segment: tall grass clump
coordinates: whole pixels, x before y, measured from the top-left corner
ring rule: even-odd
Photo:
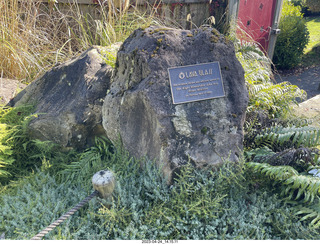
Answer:
[[[125,1],[124,5],[117,6],[111,1],[100,1],[95,6],[94,11],[85,13],[76,2],[72,1],[68,4],[59,3],[54,1],[48,4],[35,1],[24,1],[12,0],[8,1],[0,0],[0,73],[3,77],[21,80],[29,82],[57,63],[62,62],[82,52],[93,45],[107,46],[117,42],[122,41],[135,29],[139,27],[144,27],[153,23],[162,24],[154,16],[153,12],[149,13],[139,12],[135,7],[130,5],[130,12],[129,9],[129,2]]]
[[[7,1],[1,0],[0,5],[0,70],[4,77],[21,79],[25,77],[30,77],[31,74],[41,70],[41,67],[45,68],[45,64],[40,61],[45,57],[39,57],[39,54],[46,56],[44,49],[50,44],[44,31],[38,28],[35,28],[35,24],[37,16],[37,8],[40,6],[34,2],[29,1],[19,5],[18,0],[13,0]]]

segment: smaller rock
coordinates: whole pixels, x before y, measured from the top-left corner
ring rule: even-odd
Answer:
[[[35,104],[35,110],[36,118],[32,120],[28,128],[30,137],[36,139],[55,142],[65,148],[82,149],[93,144],[95,136],[105,136],[101,121],[102,121],[101,110],[103,100],[109,88],[110,80],[113,70],[111,66],[107,65],[102,53],[109,52],[101,47],[93,47],[74,59],[53,68],[47,72],[41,77],[33,82],[13,99],[10,104],[12,106],[18,106],[22,104]]]
[[[320,127],[319,119],[317,119],[320,115],[320,95],[318,95],[301,103],[300,103],[298,107],[295,107],[293,111],[296,116],[307,119],[312,120],[309,122],[311,122],[310,126]]]

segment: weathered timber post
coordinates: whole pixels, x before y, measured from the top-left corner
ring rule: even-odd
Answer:
[[[99,196],[105,199],[109,197],[112,193],[114,189],[115,185],[115,178],[112,172],[107,170],[101,170],[94,175],[92,179],[93,188],[97,191],[99,192]]]

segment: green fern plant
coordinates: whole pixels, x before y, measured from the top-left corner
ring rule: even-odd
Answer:
[[[18,107],[4,107],[0,108],[0,183],[7,184],[10,180],[14,180],[19,176],[28,174],[37,168],[42,168],[44,170],[48,170],[52,171],[59,170],[60,164],[72,158],[75,156],[73,151],[66,152],[62,152],[62,148],[53,142],[47,141],[33,140],[29,137],[28,128],[30,122],[36,115],[32,113],[34,109],[34,105],[26,105]]]
[[[22,142],[24,141],[24,137],[22,131],[25,126],[28,122],[26,118],[34,108],[31,106],[23,106],[18,108],[0,107],[0,183],[4,183],[8,181],[13,175],[23,167],[20,167],[18,159],[19,152],[21,152],[21,147],[18,149],[20,144],[22,147]]]
[[[76,182],[82,182],[86,179],[88,174],[93,174],[98,171],[104,169],[109,169],[117,174],[117,175],[125,173],[127,177],[139,171],[140,165],[144,159],[138,160],[132,158],[129,154],[123,147],[120,142],[116,143],[115,145],[111,144],[110,140],[104,137],[95,137],[95,145],[88,149],[83,152],[78,160],[70,163],[63,163],[63,169],[58,173],[63,181],[68,180]]]
[[[298,87],[287,82],[283,82],[278,84],[274,84],[271,79],[272,75],[272,63],[258,47],[257,44],[239,41],[235,43],[236,51],[236,55],[243,67],[245,72],[245,79],[249,94],[249,104],[246,112],[250,112],[258,110],[265,110],[271,118],[284,116],[289,112],[292,106],[297,103],[295,98],[299,98],[302,100],[306,98],[306,93]]]
[[[254,144],[258,147],[266,146],[270,148],[278,151],[282,149],[289,148],[298,148],[302,146],[307,147],[312,147],[316,146],[320,144],[320,131],[318,128],[310,127],[297,127],[293,126],[291,127],[276,126],[268,128],[263,130],[256,136],[254,140]]]
[[[110,155],[112,154],[111,151],[112,145],[108,139],[101,137],[102,138],[97,137],[95,140],[95,145],[83,152],[80,157],[78,161],[62,164],[63,169],[59,173],[60,176],[66,180],[70,180],[81,179],[80,181],[85,178],[88,173],[98,169],[100,170],[107,167],[105,163]]]
[[[303,215],[303,217],[301,219],[301,221],[308,220],[310,221],[310,226],[315,229],[319,228],[320,226],[320,202],[318,197],[316,205],[315,203],[306,207],[302,207],[300,206],[295,208],[296,210],[296,215]]]
[[[319,204],[320,188],[320,178],[307,173],[319,167],[320,157],[319,150],[313,147],[320,145],[320,129],[306,126],[300,127],[292,126],[286,127],[278,125],[256,131],[254,136],[249,137],[253,140],[247,144],[250,146],[245,153],[248,161],[247,166],[257,178],[256,180],[262,184],[266,184],[268,182],[272,183],[273,189],[278,190],[283,199],[289,203],[294,205],[300,217],[302,214],[301,221],[309,220],[310,224],[313,228],[319,227],[318,220],[318,215],[320,215],[319,208],[314,208]]]
[[[8,135],[9,131],[8,132],[6,124],[0,124],[0,142],[2,142],[0,145],[0,179],[2,178],[6,178],[12,175],[5,169],[12,165],[15,160],[14,159],[12,155],[13,153],[12,148],[6,145],[3,145],[3,142]]]
[[[272,166],[266,163],[247,162],[248,167],[252,169],[254,173],[259,173],[280,186],[281,190],[281,194],[288,200],[301,201],[305,203],[310,203],[314,202],[314,199],[320,195],[320,178],[311,176],[303,175],[299,174],[293,167],[289,166]]]
[[[249,103],[247,111],[249,112],[254,111],[258,109],[266,110],[271,115],[275,117],[279,117],[285,115],[291,109],[292,105],[297,104],[295,99],[299,97],[302,101],[306,96],[304,92],[296,86],[292,85],[287,82],[283,82],[278,84],[274,84],[270,82],[264,82],[258,81],[252,80],[254,81],[248,81],[248,85],[247,85],[249,93]]]

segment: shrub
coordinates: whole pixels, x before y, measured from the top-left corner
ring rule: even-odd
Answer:
[[[308,11],[308,7],[305,4],[306,1],[304,0],[291,0],[291,3],[295,6],[299,6],[300,8],[300,12],[304,14],[304,16],[306,16],[310,14],[310,11]]]
[[[302,6],[304,4],[304,0],[291,0],[292,4],[295,6]]]
[[[309,37],[309,33],[307,28],[306,23],[300,11],[300,7],[294,5],[288,1],[285,1],[282,11],[282,16],[279,25],[281,32],[277,39],[273,60],[274,64],[281,69],[288,69],[292,68],[296,66],[300,63],[303,53],[304,49],[308,43]]]

